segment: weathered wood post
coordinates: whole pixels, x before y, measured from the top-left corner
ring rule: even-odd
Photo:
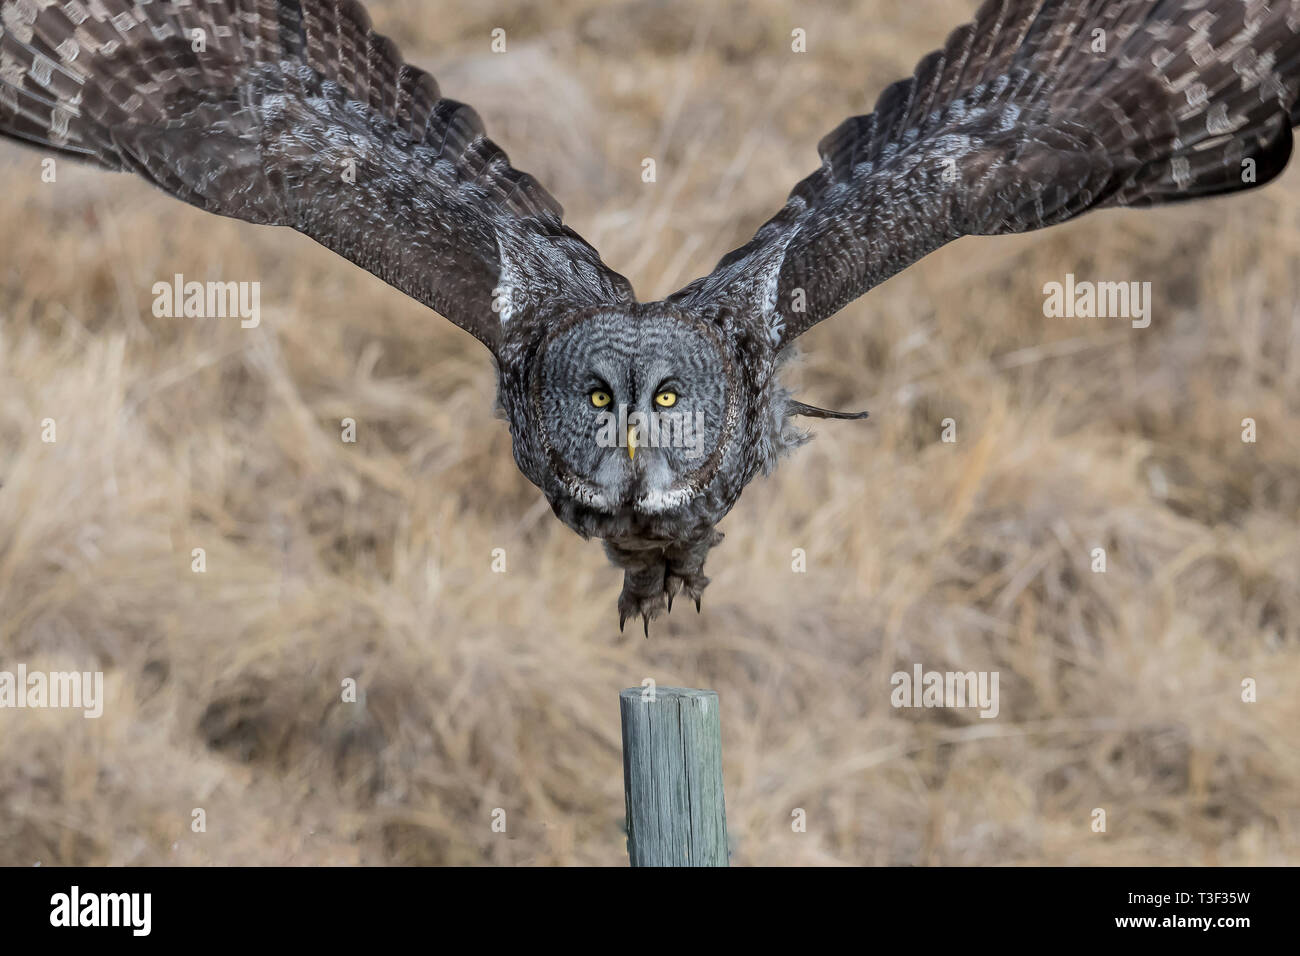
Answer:
[[[718,695],[710,690],[647,686],[627,689],[620,692],[628,851],[631,866],[727,866],[729,856],[722,775],[720,723]]]

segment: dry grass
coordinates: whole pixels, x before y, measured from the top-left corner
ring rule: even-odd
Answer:
[[[493,418],[491,362],[469,336],[303,238],[206,216],[128,179],[60,165],[57,186],[39,182],[40,153],[0,148],[0,668],[103,668],[110,698],[99,721],[61,710],[0,713],[0,863],[624,863],[617,691],[643,678],[721,693],[729,821],[737,864],[1280,863],[1300,861],[1300,699],[1300,279],[1300,169],[1256,195],[1149,213],[1104,213],[1041,235],[951,245],[806,336],[795,376],[807,401],[872,409],[872,423],[830,423],[772,478],[754,483],[726,522],[702,616],[676,613],[647,640],[618,635],[614,603],[621,580],[596,547],[565,530],[511,463],[507,430]],[[972,11],[968,0],[811,3],[792,16],[775,0],[698,5],[674,2],[437,4],[371,1],[376,21],[453,96],[476,104],[497,139],[565,203],[569,218],[647,298],[666,294],[745,238],[814,164],[816,138],[869,102]],[[1146,331],[1117,320],[1044,320],[1040,287],[1065,275],[1153,282],[1156,316]],[[928,668],[1000,671],[1001,716],[889,707],[889,673],[918,661]],[[263,324],[152,318],[150,285],[173,275],[262,281]],[[352,676],[364,689],[364,706],[339,704],[340,680]],[[487,52],[491,27],[507,27],[509,54]],[[792,26],[809,30],[809,54],[788,53]],[[342,416],[360,422],[357,445],[338,441]],[[642,157],[658,159],[658,184],[640,183]],[[1089,550],[1107,548],[1109,572],[1091,573]],[[507,549],[508,573],[489,573],[492,548]],[[1259,703],[1240,702],[1243,677],[1259,681]],[[947,416],[958,420],[957,444],[936,440]],[[791,549],[807,549],[809,573],[791,573]],[[190,573],[193,547],[207,549],[207,574]],[[508,834],[490,832],[494,807],[508,810]],[[793,807],[808,810],[808,833],[791,833]],[[1108,810],[1108,833],[1090,831],[1092,808]],[[1258,421],[1258,444],[1240,442],[1245,416]],[[57,419],[57,444],[39,441],[44,417]],[[207,833],[189,831],[193,807],[207,810]]]

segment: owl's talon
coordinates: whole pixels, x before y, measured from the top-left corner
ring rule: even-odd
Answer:
[[[678,593],[683,592],[694,601],[698,614],[701,610],[701,597],[704,590],[708,585],[710,579],[699,570],[693,573],[686,571],[679,566],[675,568],[670,562],[665,575],[665,590],[670,612],[673,599]]]
[[[636,616],[642,617],[644,634],[649,637],[649,622],[665,611],[665,597],[662,580],[656,578],[653,582],[635,580],[628,576],[618,602],[621,633],[623,622]]]
[[[665,577],[665,591],[667,607],[668,612],[671,613],[674,599],[677,594],[681,589],[683,583],[681,578],[674,574],[668,572]]]

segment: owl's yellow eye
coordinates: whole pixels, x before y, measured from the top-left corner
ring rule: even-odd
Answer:
[[[601,390],[596,390],[591,393],[590,398],[593,405],[598,408],[602,408],[607,406],[611,403],[612,399],[608,392]]]
[[[655,401],[658,406],[665,408],[669,408],[676,404],[678,395],[672,391],[662,391],[655,396]]]

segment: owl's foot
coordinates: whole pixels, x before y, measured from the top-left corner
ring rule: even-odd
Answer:
[[[676,546],[667,550],[664,584],[668,610],[671,611],[674,599],[681,591],[694,601],[698,613],[701,607],[701,597],[710,580],[703,572],[704,563],[709,550],[723,540],[723,533],[711,529],[707,535],[688,544]]]
[[[710,528],[707,533],[698,538],[666,547],[649,544],[636,545],[623,541],[606,541],[605,548],[610,558],[625,571],[624,586],[618,602],[620,632],[624,629],[627,620],[637,615],[642,616],[644,632],[648,638],[649,622],[666,610],[671,611],[675,597],[683,593],[695,603],[696,611],[700,611],[702,593],[710,582],[703,572],[704,561],[710,548],[719,543],[724,535]]]
[[[665,564],[658,567],[625,573],[625,583],[618,602],[620,633],[624,628],[627,620],[638,615],[642,617],[645,636],[648,637],[649,622],[665,611],[671,612],[674,600],[681,592],[694,601],[698,613],[701,608],[701,598],[703,591],[709,583],[709,578],[698,572],[691,572]]]
[[[624,628],[626,620],[637,615],[642,617],[645,636],[649,636],[648,629],[650,621],[665,610],[664,568],[661,563],[645,568],[626,571],[624,585],[618,601],[620,633]]]
[[[665,571],[665,592],[667,609],[670,614],[676,595],[683,592],[694,601],[698,613],[700,612],[702,593],[711,580],[700,572],[689,572],[682,569],[677,569],[670,565]]]

